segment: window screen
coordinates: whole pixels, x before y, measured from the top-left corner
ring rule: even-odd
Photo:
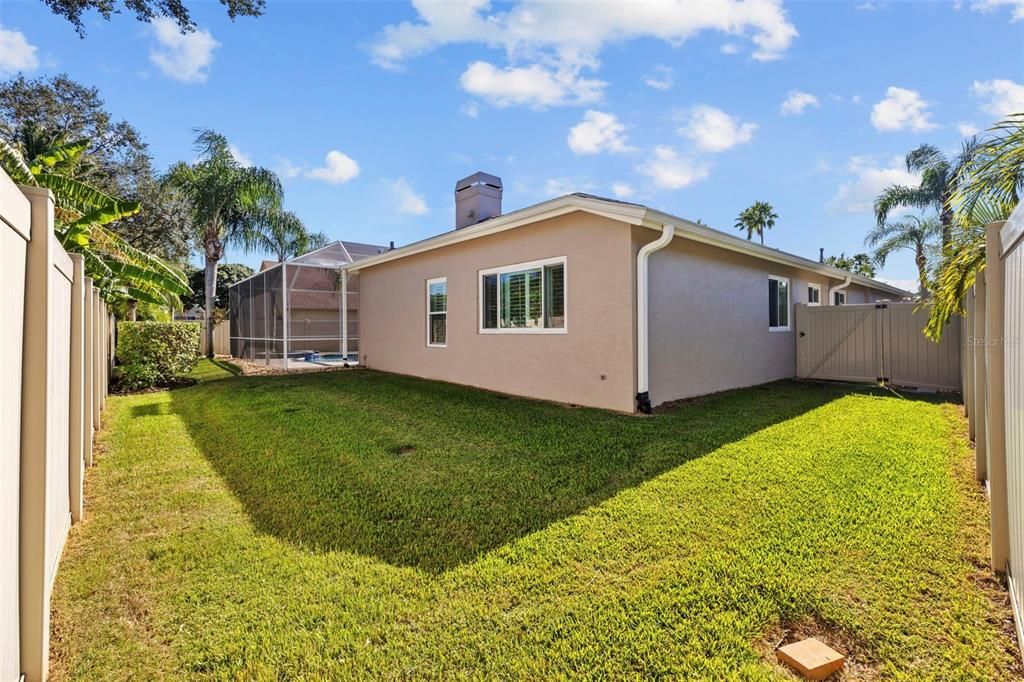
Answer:
[[[789,294],[788,290],[789,284],[788,280],[784,278],[771,276],[768,281],[769,327],[774,328],[789,328]]]
[[[427,284],[428,294],[428,344],[434,346],[446,346],[447,298],[447,283],[445,279],[429,280]]]

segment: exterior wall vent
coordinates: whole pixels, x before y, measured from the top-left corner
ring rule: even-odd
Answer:
[[[456,216],[456,229],[467,227],[497,216],[501,215],[502,187],[502,182],[499,177],[482,172],[478,172],[458,181],[455,188]]]

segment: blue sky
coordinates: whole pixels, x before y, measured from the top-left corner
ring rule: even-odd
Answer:
[[[454,181],[479,169],[504,178],[506,212],[573,190],[633,200],[729,231],[738,212],[756,200],[771,201],[781,218],[766,243],[815,259],[821,245],[829,253],[864,251],[863,238],[872,225],[870,202],[881,186],[910,179],[900,161],[905,152],[924,141],[955,152],[966,130],[986,128],[1003,113],[1024,110],[1024,7],[1022,1],[790,3],[728,1],[698,4],[493,4],[347,3],[268,0],[264,17],[230,22],[218,2],[190,2],[200,31],[183,37],[168,23],[142,24],[126,13],[107,22],[88,14],[85,40],[38,0],[6,0],[0,8],[0,75],[62,73],[99,88],[111,113],[136,125],[149,143],[158,168],[192,157],[193,128],[210,127],[228,136],[242,160],[279,171],[285,185],[285,206],[333,238],[403,244],[452,228]],[[909,254],[889,261],[882,276],[906,283],[915,273]],[[260,255],[234,252],[228,260],[257,263]]]

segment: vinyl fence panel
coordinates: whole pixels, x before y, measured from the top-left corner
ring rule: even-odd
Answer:
[[[915,303],[878,303],[834,306],[810,306],[802,303],[796,307],[797,359],[797,376],[802,378],[872,383],[883,381],[897,385],[955,391],[960,389],[961,374],[960,321],[949,326],[940,343],[933,342],[922,334],[928,317],[927,310],[918,310]]]
[[[994,374],[988,379],[993,386],[998,381],[998,389],[990,392],[992,415],[987,429],[989,438],[993,568],[1007,572],[1019,643],[1024,639],[1024,501],[1024,204],[1020,204],[1005,225],[989,226],[986,270],[989,274],[993,335],[986,340],[990,367]]]
[[[25,270],[28,241],[31,235],[30,203],[6,175],[0,171],[0,289],[4,292],[5,312],[9,322],[0,328],[0,410],[0,680],[17,680],[20,674],[20,618],[19,605],[20,487],[21,400],[23,340],[22,322],[24,313]]]
[[[45,679],[48,661],[50,595],[58,561],[71,522],[68,483],[70,336],[70,294],[73,264],[53,235],[53,198],[49,191],[36,188],[21,188],[31,203],[32,238],[27,249],[24,327],[21,448],[20,553],[20,634],[21,668],[28,681]]]

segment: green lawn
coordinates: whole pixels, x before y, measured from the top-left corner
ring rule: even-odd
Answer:
[[[713,396],[649,418],[558,406],[364,370],[270,377],[231,377],[232,371],[203,363],[194,387],[110,399],[96,467],[87,474],[88,518],[70,536],[54,594],[52,669],[58,679],[224,678],[505,678],[686,676],[697,678],[777,679],[785,673],[768,662],[774,642],[792,630],[818,632],[849,650],[854,678],[1006,679],[1020,675],[1004,599],[985,569],[987,516],[957,406],[867,390],[783,383]]]

